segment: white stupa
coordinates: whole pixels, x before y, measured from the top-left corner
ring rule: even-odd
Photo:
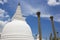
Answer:
[[[12,22],[7,23],[4,28],[2,32],[2,40],[34,40],[33,35],[32,37],[32,32],[30,27],[26,22],[22,16],[21,11],[20,5],[18,5],[16,12],[12,19]]]

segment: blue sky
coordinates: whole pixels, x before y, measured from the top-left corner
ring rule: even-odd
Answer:
[[[60,32],[60,28],[59,30],[60,26],[60,1],[58,0],[59,1],[55,0],[19,0],[21,1],[17,0],[2,0],[4,1],[0,0],[0,32],[2,30],[4,25],[9,21],[10,21],[10,20],[14,14],[18,5],[17,6],[18,2],[20,2],[21,10],[23,15],[27,17],[25,17],[26,19],[26,21],[30,26],[32,30],[33,35],[37,34],[38,32],[38,23],[36,13],[38,11],[42,12],[41,13],[41,25],[42,33],[42,37],[45,37],[43,38],[48,37],[49,37],[49,36],[52,31],[51,23],[49,18],[50,16],[54,16],[54,20],[55,26],[57,32]]]

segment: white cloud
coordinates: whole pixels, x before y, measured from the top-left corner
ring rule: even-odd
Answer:
[[[3,18],[1,19],[6,18],[10,18],[10,15],[9,17],[8,12],[2,9],[0,9],[0,18]]]
[[[35,8],[30,5],[30,4],[23,2],[24,9],[23,7],[24,10],[25,8],[24,12],[25,10],[25,14],[22,14],[26,16],[32,15],[36,17],[36,13],[37,11],[41,11],[40,8]],[[54,16],[54,21],[60,22],[60,14],[56,15],[53,15],[49,13],[45,13],[42,11],[44,13],[41,13],[41,17],[44,18],[49,18],[50,16]],[[53,1],[54,0],[52,0],[52,1]],[[28,10],[27,11],[27,9],[28,9]]]
[[[25,8],[24,12],[25,10],[25,14],[22,14],[26,16],[32,15],[36,17],[36,12],[41,11],[40,8],[35,8],[30,5],[30,4],[23,2],[24,9],[23,7],[24,10]],[[45,13],[41,13],[41,17],[50,17],[52,15]],[[27,11],[27,9],[28,9],[28,10]]]
[[[4,0],[5,3],[7,3],[7,0]]]
[[[27,16],[31,15],[35,15],[36,13],[39,9],[37,9],[31,6],[30,4],[23,2],[22,5],[24,6],[23,9],[25,12],[23,15]],[[26,14],[25,15],[25,13],[26,13]]]
[[[40,16],[43,18],[48,18],[49,20],[50,16],[53,16],[54,18],[53,17],[54,21],[59,22],[60,22],[60,14],[53,15],[49,14],[41,14]]]
[[[48,5],[52,6],[59,5],[60,5],[60,1],[60,0],[59,1],[59,2],[56,2],[56,0],[48,0]]]
[[[49,14],[41,14],[41,17],[48,18],[52,15]]]
[[[4,3],[0,0],[0,3],[2,4]]]
[[[54,17],[54,20],[58,22],[60,22],[60,14],[56,14]]]
[[[4,17],[4,15],[2,15],[6,12],[4,10],[0,9],[0,17]]]
[[[1,5],[2,4],[7,3],[7,0],[0,0]]]
[[[3,27],[6,23],[6,21],[4,22],[5,21],[0,21],[0,27],[2,25]]]
[[[34,14],[38,11],[32,7],[27,5],[28,10],[29,9],[26,13],[28,14],[24,14],[25,16],[34,15],[36,15]],[[29,14],[29,12],[30,12],[30,13]]]
[[[5,11],[6,10],[0,9],[0,26],[3,24],[3,25],[10,20],[10,16],[6,13],[9,13]],[[2,19],[3,21],[6,17],[7,20],[5,22],[1,21]]]
[[[0,20],[2,20],[6,18],[7,20],[11,17],[7,14],[9,13],[5,11],[6,10],[0,9]]]
[[[4,10],[0,9],[1,13],[0,11],[0,14],[6,12]]]

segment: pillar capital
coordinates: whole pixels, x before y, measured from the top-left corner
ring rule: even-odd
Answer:
[[[53,22],[53,16],[50,16],[50,18]]]
[[[40,16],[40,12],[38,12],[35,14],[39,17]]]

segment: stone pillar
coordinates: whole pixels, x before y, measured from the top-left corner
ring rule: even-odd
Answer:
[[[42,35],[41,30],[40,19],[40,12],[37,12],[38,22],[38,30],[39,36],[39,40],[42,40]]]
[[[50,16],[51,21],[52,25],[52,28],[54,36],[54,40],[57,40],[56,35],[56,33],[54,25],[53,16]]]

